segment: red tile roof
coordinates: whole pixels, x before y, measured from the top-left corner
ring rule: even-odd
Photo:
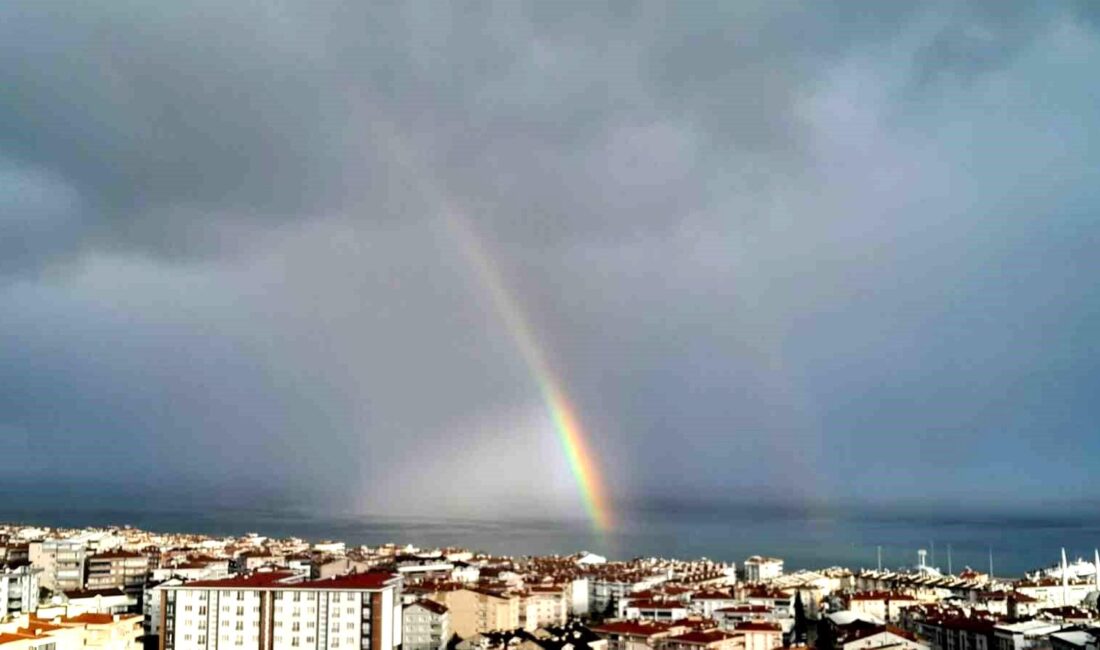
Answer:
[[[388,572],[372,572],[356,574],[350,574],[319,580],[290,582],[296,575],[290,572],[273,571],[255,573],[244,576],[238,576],[222,579],[196,581],[185,583],[182,587],[193,587],[227,589],[263,589],[267,588],[320,590],[321,589],[344,589],[349,590],[382,588],[397,576]]]
[[[759,614],[772,612],[772,608],[766,605],[735,605],[714,610],[717,612],[730,613]]]
[[[606,622],[600,625],[594,626],[590,629],[599,634],[616,634],[632,636],[648,636],[666,633],[672,628],[669,625],[651,621],[625,620],[621,621]]]
[[[286,587],[301,589],[379,589],[385,586],[398,577],[395,573],[378,571],[372,572],[348,574],[325,579],[290,584]]]
[[[76,599],[93,598],[98,596],[105,597],[117,597],[126,595],[122,589],[117,587],[112,588],[72,590],[64,592],[66,598],[70,600]]]
[[[248,589],[282,587],[288,586],[282,582],[295,576],[295,574],[288,572],[262,572],[246,575],[239,575],[221,579],[203,580],[188,582],[181,586],[188,588],[193,587],[232,589]]]
[[[113,614],[90,613],[85,613],[78,616],[62,619],[62,622],[69,623],[75,623],[91,625],[100,625],[109,624],[115,622],[115,618]],[[137,614],[128,616],[122,615],[118,619],[122,621],[137,619],[141,617]]]
[[[637,601],[632,601],[627,604],[627,608],[633,608],[651,610],[687,609],[687,605],[679,601],[664,601],[641,600]]]
[[[782,630],[781,626],[777,623],[753,621],[754,622],[745,622],[739,623],[734,627],[738,631],[770,631],[781,632]]]
[[[406,606],[407,607],[418,606],[436,614],[442,614],[447,612],[448,608],[443,604],[427,599],[420,599]]]
[[[669,641],[680,643],[706,645],[735,638],[740,635],[719,630],[713,629],[705,631],[694,631],[670,637]]]

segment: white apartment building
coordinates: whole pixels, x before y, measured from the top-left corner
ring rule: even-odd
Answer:
[[[568,587],[549,587],[535,586],[530,588],[522,603],[521,616],[521,626],[528,631],[534,631],[540,628],[555,625],[564,625],[568,619],[569,611]]]
[[[430,600],[419,600],[404,607],[402,632],[403,650],[440,650],[445,647],[451,637],[449,610],[443,605]]]
[[[749,582],[761,582],[777,578],[783,575],[784,563],[782,559],[755,555],[746,559],[743,565],[745,577],[745,580]]]
[[[660,572],[645,576],[634,575],[630,576],[601,575],[590,576],[588,582],[588,600],[589,612],[595,614],[609,614],[621,619],[625,614],[623,605],[626,598],[632,593],[652,588],[668,580],[669,576],[667,572]]]
[[[41,569],[25,565],[18,568],[0,567],[0,620],[9,615],[33,612],[37,608],[39,592],[39,581],[38,577]]]
[[[585,577],[575,578],[569,583],[569,601],[568,606],[570,615],[577,616],[587,615],[589,612],[589,579]]]
[[[350,574],[329,579],[308,581],[288,572],[263,572],[232,578],[160,586],[155,591],[161,592],[160,613],[160,650],[394,650],[402,643],[401,577],[390,573]]]

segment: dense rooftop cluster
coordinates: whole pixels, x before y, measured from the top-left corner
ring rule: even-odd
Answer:
[[[38,641],[82,627],[122,626],[104,650],[131,650],[139,645],[175,650],[218,648],[197,613],[219,599],[238,599],[220,609],[223,624],[237,614],[236,637],[223,632],[222,642],[268,650],[303,646],[322,649],[322,635],[300,632],[294,618],[294,636],[285,636],[284,621],[303,614],[287,603],[350,603],[362,625],[348,621],[349,641],[362,650],[521,650],[766,650],[795,646],[851,650],[896,647],[901,650],[1096,650],[1100,570],[1044,571],[1019,581],[997,578],[969,569],[950,576],[925,565],[909,571],[826,569],[786,572],[781,558],[750,556],[740,566],[704,559],[637,558],[619,562],[586,552],[565,556],[504,557],[460,548],[425,549],[389,544],[374,547],[251,534],[237,537],[155,533],[122,526],[76,530],[0,525],[0,645],[5,650],[58,650]],[[340,615],[340,605],[329,605],[330,616]]]

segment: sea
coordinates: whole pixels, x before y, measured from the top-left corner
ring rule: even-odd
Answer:
[[[1100,521],[1094,517],[996,514],[947,517],[935,513],[893,514],[881,511],[828,513],[759,508],[696,511],[671,509],[645,510],[624,515],[610,531],[597,531],[585,522],[530,518],[490,519],[347,515],[278,508],[93,508],[23,503],[0,499],[0,522],[58,527],[129,526],[157,532],[188,532],[219,536],[234,536],[252,533],[273,537],[297,537],[312,541],[337,540],[353,545],[399,544],[427,548],[449,546],[515,556],[565,554],[588,551],[614,559],[645,557],[706,558],[738,564],[755,553],[783,558],[787,571],[842,566],[854,569],[879,567],[901,569],[916,565],[918,549],[927,549],[930,564],[956,573],[969,566],[986,573],[991,565],[995,576],[1010,578],[1056,563],[1063,547],[1070,557],[1092,558],[1094,548],[1100,547]]]

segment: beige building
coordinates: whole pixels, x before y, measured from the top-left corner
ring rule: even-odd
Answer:
[[[49,539],[39,542],[33,542],[29,545],[28,554],[32,565],[43,570],[39,580],[41,586],[56,592],[61,592],[82,589],[84,582],[85,562],[87,554],[87,546],[84,540]]]
[[[745,650],[773,650],[783,645],[783,632],[780,624],[773,622],[753,621],[755,622],[738,623],[733,633],[743,635],[743,646]]]
[[[121,589],[127,594],[136,597],[140,595],[150,572],[150,562],[148,557],[136,552],[121,550],[114,550],[87,556],[85,563],[86,568],[85,589],[91,591],[115,588]]]
[[[515,593],[477,588],[462,587],[458,589],[436,592],[427,596],[432,600],[445,606],[450,611],[450,626],[453,633],[464,639],[471,637],[479,633],[497,630],[509,630],[519,628],[522,597]]]
[[[4,650],[141,650],[141,615],[117,615],[84,613],[78,616],[58,616],[43,618],[31,615],[25,615],[6,625],[0,625],[0,647]]]

